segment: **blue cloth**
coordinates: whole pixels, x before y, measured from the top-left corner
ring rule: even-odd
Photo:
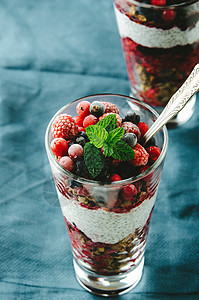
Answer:
[[[0,182],[0,299],[80,299],[85,300],[102,299],[86,292],[75,279],[72,262],[72,255],[65,225],[57,199],[44,146],[44,138],[45,130],[50,119],[57,110],[70,101],[90,94],[110,92],[129,95],[129,88],[124,60],[114,14],[112,1],[75,0],[17,0],[1,0],[0,5],[0,120],[1,127]],[[193,117],[183,126],[169,131],[169,147],[149,234],[146,252],[146,257],[143,277],[138,286],[127,294],[116,298],[121,300],[140,299],[195,299],[199,297],[198,257],[199,249],[198,226],[199,208],[198,204],[199,194],[199,162],[198,158],[199,148],[199,102],[197,101]]]

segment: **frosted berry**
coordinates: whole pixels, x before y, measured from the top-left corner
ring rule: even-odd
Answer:
[[[136,134],[138,142],[141,136],[141,133],[137,125],[131,122],[123,122],[122,124],[123,130],[124,128],[125,133],[132,133]]]
[[[78,127],[82,127],[83,125],[83,119],[85,119],[81,116],[77,116],[73,117],[73,121],[74,119],[75,121],[78,126]]]
[[[84,151],[82,146],[79,144],[74,144],[70,146],[68,150],[68,154],[72,159],[76,159],[80,158],[83,154]]]
[[[115,115],[117,119],[117,127],[120,127],[121,126],[122,120],[119,114],[115,113]],[[104,113],[99,119],[99,121],[107,116],[111,114],[114,114],[112,113]]]
[[[84,117],[85,117],[90,114],[90,102],[86,101],[82,101],[77,105],[76,110],[78,115]]]
[[[145,149],[144,149],[138,142],[134,148],[133,146],[134,154],[135,152],[135,157],[129,161],[130,164],[134,166],[139,166],[146,165],[148,161],[149,155]]]
[[[64,140],[66,139],[60,138],[56,138],[54,139],[53,139],[50,145],[52,151],[54,155],[58,156],[62,156],[66,154],[68,150],[68,141]]]
[[[83,122],[83,125],[85,128],[89,126],[90,125],[94,125],[98,122],[98,118],[95,116],[91,114],[92,115],[88,115],[87,118],[86,116]]]
[[[63,156],[59,161],[60,165],[62,165],[66,170],[71,171],[73,169],[74,163],[72,159],[68,156]]]
[[[135,133],[125,133],[123,137],[122,136],[122,140],[130,146],[133,147],[137,144],[137,137]]]
[[[155,162],[158,158],[160,155],[161,151],[158,147],[154,146],[151,146],[146,149],[149,155],[149,159],[151,163]]]
[[[128,185],[122,188],[121,191],[121,195],[123,198],[123,199],[128,201],[133,200],[133,197],[137,195],[137,189],[134,184],[129,184],[131,185]]]
[[[105,108],[105,113],[114,113],[119,114],[119,108],[118,110],[117,106],[110,102],[101,102],[104,104]]]
[[[148,131],[149,127],[145,122],[139,122],[138,125],[137,125],[140,130],[142,136],[144,136],[147,131]]]
[[[75,137],[78,132],[78,127],[77,125],[71,116],[66,114],[61,114],[55,119],[52,125],[52,133],[54,138],[58,138],[71,139]]]
[[[122,180],[122,179],[118,174],[114,174],[110,177],[110,181],[113,182]]]
[[[99,117],[104,114],[105,110],[105,106],[102,102],[98,101],[95,101],[91,103],[90,108],[90,113],[97,117]]]
[[[133,111],[128,111],[127,114],[126,114],[124,119],[123,122],[131,122],[137,125],[140,121],[140,116],[135,113],[131,112]]]

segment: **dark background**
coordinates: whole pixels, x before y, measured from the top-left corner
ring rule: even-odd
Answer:
[[[85,291],[76,281],[72,264],[72,256],[63,217],[58,203],[44,146],[45,130],[49,121],[56,111],[69,102],[77,98],[96,93],[116,93],[129,95],[129,88],[124,60],[114,14],[112,0],[66,0],[8,0],[0,0],[0,123],[1,127],[0,182],[0,299],[80,299],[84,300],[101,299]],[[183,126],[169,131],[169,147],[149,234],[143,278],[137,287],[127,294],[116,298],[121,300],[140,299],[199,299],[198,252],[199,183],[198,179],[199,159],[199,104],[197,100],[194,116]]]

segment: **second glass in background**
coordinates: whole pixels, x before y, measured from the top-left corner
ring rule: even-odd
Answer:
[[[158,112],[161,112],[171,97],[187,78],[198,61],[199,53],[199,1],[189,1],[183,2],[180,0],[170,1],[172,0],[142,0],[140,1],[114,0],[116,17],[128,74],[131,92],[133,96],[155,107]],[[176,117],[173,121],[174,125],[179,125],[187,121],[192,115],[195,102],[195,95],[182,111]]]

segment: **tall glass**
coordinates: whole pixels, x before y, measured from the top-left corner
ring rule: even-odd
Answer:
[[[110,94],[89,96],[75,101],[65,106],[52,118],[47,129],[45,141],[47,153],[51,167],[62,211],[70,239],[74,260],[74,267],[77,279],[84,288],[96,294],[106,296],[115,295],[123,293],[134,287],[139,281],[142,275],[146,242],[150,222],[155,202],[168,144],[168,138],[167,131],[165,127],[157,133],[155,137],[157,146],[161,149],[161,154],[154,164],[145,171],[137,176],[126,179],[118,182],[106,183],[89,180],[77,176],[66,170],[58,163],[50,149],[50,144],[52,139],[51,128],[54,119],[59,115],[65,113],[74,116],[77,104],[83,100],[92,102],[97,100],[104,102],[106,101],[114,103],[119,109],[121,117],[125,115],[127,111],[131,110],[140,116],[141,120],[151,126],[157,117],[157,113],[146,104],[131,98],[125,96]],[[122,198],[122,192],[123,188],[133,183],[137,189],[137,195],[126,199]]]
[[[193,0],[184,1],[178,0],[114,0],[115,13],[124,54],[130,86],[131,92],[134,97],[143,101],[155,107],[160,113],[170,98],[183,83],[199,60],[199,0]],[[191,116],[193,112],[196,96],[194,96],[185,107],[172,121],[174,124],[179,125],[187,121]]]

